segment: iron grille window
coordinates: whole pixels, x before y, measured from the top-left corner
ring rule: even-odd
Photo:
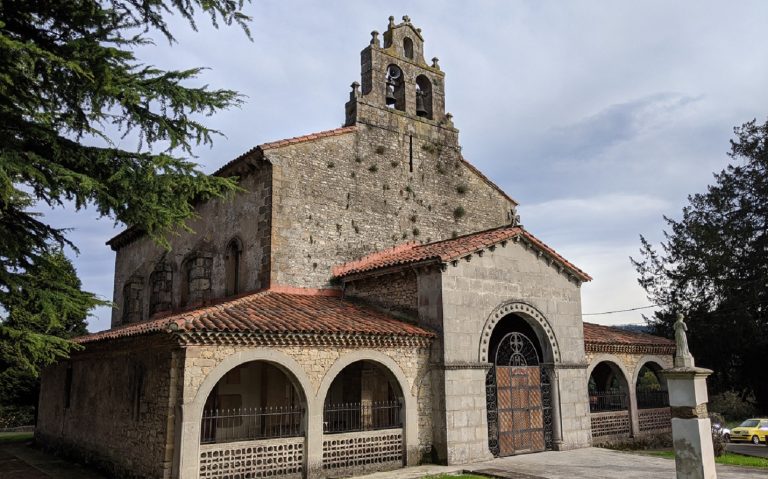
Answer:
[[[324,409],[324,433],[335,433],[389,429],[402,427],[402,419],[401,414],[402,406],[399,401],[384,401],[386,402],[358,403],[347,403],[327,405]]]
[[[301,426],[304,411],[302,407],[287,406],[281,407],[218,409],[204,410],[201,425],[201,444],[222,443],[239,441],[302,436],[302,430]]]
[[[638,409],[648,409],[668,407],[669,405],[668,391],[638,391],[637,393]]]
[[[627,395],[628,394],[613,390],[607,391],[594,391],[589,393],[590,412],[600,412],[626,410],[628,409],[628,404]]]

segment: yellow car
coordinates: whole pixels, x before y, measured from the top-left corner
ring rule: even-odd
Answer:
[[[730,440],[734,442],[739,441],[749,441],[755,444],[767,441],[768,433],[768,419],[762,418],[752,418],[745,421],[731,431]]]

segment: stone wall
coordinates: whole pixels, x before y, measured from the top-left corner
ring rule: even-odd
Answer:
[[[226,199],[215,199],[199,205],[196,210],[199,217],[190,221],[188,226],[195,232],[169,236],[172,250],[166,251],[147,236],[143,236],[119,248],[116,255],[114,293],[113,300],[117,307],[113,310],[112,327],[121,324],[124,306],[123,289],[130,276],[149,278],[159,263],[173,272],[169,295],[163,294],[163,299],[170,295],[172,309],[181,307],[182,283],[185,279],[185,260],[195,260],[192,256],[198,255],[198,262],[205,263],[192,265],[194,276],[187,295],[191,304],[198,303],[225,296],[225,265],[226,247],[232,238],[239,238],[243,245],[241,276],[242,291],[251,291],[269,286],[269,261],[271,206],[271,167],[265,162],[255,162],[259,166],[243,176],[240,185],[245,191]],[[143,281],[141,291],[141,314],[131,314],[131,320],[147,319],[150,313],[150,299],[158,285],[148,281]],[[168,308],[168,301],[155,299],[164,303],[163,308]]]
[[[590,431],[583,335],[581,316],[580,284],[554,263],[519,241],[511,241],[495,248],[448,266],[442,277],[442,298],[443,306],[442,337],[444,361],[447,366],[484,362],[488,360],[483,348],[492,333],[492,319],[500,324],[506,321],[525,320],[537,334],[545,352],[544,362],[554,362],[559,374],[563,448],[583,447],[589,445]],[[469,377],[464,378],[457,373],[446,371],[446,426],[449,432],[449,449],[451,441],[450,410],[466,407],[457,405],[469,401],[485,405],[484,370],[469,370],[461,373]],[[478,416],[474,431],[478,437],[460,437],[453,440],[465,441],[470,449],[477,443],[487,439],[486,418]],[[505,314],[503,305],[520,304],[515,313]],[[449,387],[448,380],[468,380],[467,384]],[[470,453],[457,451],[457,458]]]
[[[344,293],[345,298],[354,298],[362,300],[392,313],[401,314],[414,318],[418,318],[417,274],[412,270],[406,270],[394,274],[367,278],[345,284]]]
[[[46,369],[42,375],[36,438],[43,446],[97,465],[114,477],[158,478],[169,477],[172,461],[173,428],[177,390],[173,387],[181,362],[177,359],[180,352],[165,338],[140,337],[86,345],[85,350],[73,353],[69,361],[62,361]],[[67,367],[71,367],[71,383],[69,397],[69,407],[65,407]]]
[[[264,154],[274,164],[273,258],[272,283],[306,287],[326,287],[330,285],[330,271],[333,266],[408,240],[428,242],[508,224],[513,203],[492,187],[460,159],[456,130],[405,116],[389,110],[367,105],[354,132],[268,150]]]

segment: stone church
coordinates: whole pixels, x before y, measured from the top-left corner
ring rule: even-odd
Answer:
[[[171,237],[172,248],[165,250],[136,228],[129,228],[107,242],[116,253],[112,329],[77,338],[83,349],[43,372],[36,438],[42,445],[96,464],[117,477],[181,478],[338,477],[423,463],[464,464],[515,454],[586,447],[603,439],[629,438],[670,429],[665,386],[657,371],[670,365],[674,346],[669,340],[582,322],[580,286],[591,277],[520,225],[516,202],[463,157],[451,115],[445,111],[446,75],[436,58],[426,62],[422,32],[405,16],[399,24],[391,17],[383,36],[376,32],[361,53],[361,81],[352,83],[343,127],[260,145],[223,165],[214,175],[237,177],[243,192],[197,205],[198,217],[190,223],[193,233]]]

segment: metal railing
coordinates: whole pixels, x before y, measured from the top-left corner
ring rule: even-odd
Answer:
[[[247,408],[204,410],[201,425],[201,443],[204,444],[275,438],[302,436],[302,419],[305,411],[302,407],[290,406],[281,406],[279,407]]]
[[[590,412],[600,412],[626,410],[628,409],[628,405],[627,394],[617,391],[593,391],[589,393]]]
[[[650,409],[668,407],[669,405],[668,391],[637,391],[636,395],[637,399],[638,409]]]
[[[331,404],[324,407],[324,433],[335,433],[376,430],[402,427],[402,419],[401,415],[402,405],[399,401],[387,401],[383,402]]]

